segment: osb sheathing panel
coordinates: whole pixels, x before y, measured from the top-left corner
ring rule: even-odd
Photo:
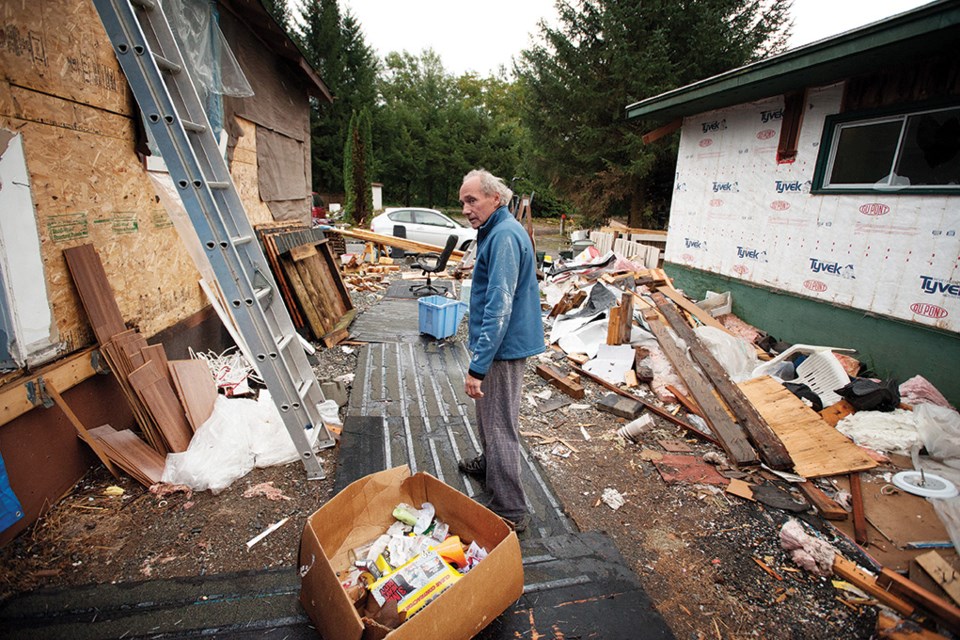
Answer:
[[[274,221],[273,217],[266,203],[260,199],[256,136],[256,124],[248,120],[239,117],[235,117],[237,123],[242,131],[242,135],[237,139],[237,143],[234,149],[230,171],[240,197],[245,206],[248,219],[253,225]]]
[[[125,321],[149,336],[202,309],[205,301],[197,284],[197,274],[134,151],[133,111],[126,84],[92,3],[79,0],[60,0],[29,4],[7,0],[0,4],[0,61],[7,81],[0,81],[0,126],[22,134],[38,227],[48,297],[66,353],[93,342],[93,336],[61,253],[65,248],[91,242],[98,251]]]
[[[0,66],[7,82],[43,93],[60,96],[81,104],[95,105],[111,112],[129,115],[134,111],[127,99],[127,85],[92,2],[85,0],[3,0],[0,4]]]

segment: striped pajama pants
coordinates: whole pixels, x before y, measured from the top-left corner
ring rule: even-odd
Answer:
[[[521,483],[521,461],[519,437],[519,412],[526,359],[512,360],[494,360],[483,381],[481,388],[484,396],[476,401],[478,424],[486,461],[486,487],[492,496],[491,509],[503,517],[515,521],[527,512],[524,492]]]

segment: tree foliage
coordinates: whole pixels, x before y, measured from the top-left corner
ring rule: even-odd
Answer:
[[[343,171],[345,183],[346,201],[344,209],[356,225],[363,225],[372,209],[371,173],[370,168],[373,154],[371,128],[369,111],[365,108],[358,113],[354,112],[349,126],[344,153],[344,167]]]
[[[270,14],[283,29],[286,32],[290,32],[291,16],[287,0],[265,0],[264,5]]]
[[[598,220],[613,214],[629,216],[631,226],[652,225],[668,209],[676,155],[676,141],[644,145],[640,136],[663,123],[625,121],[625,105],[742,65],[782,49],[789,34],[789,0],[558,0],[559,27],[540,26],[541,43],[523,51],[515,70],[524,89],[523,122],[529,131],[536,171],[578,206],[579,211]]]

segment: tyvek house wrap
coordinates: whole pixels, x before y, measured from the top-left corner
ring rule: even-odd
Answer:
[[[782,96],[684,118],[664,260],[810,298],[953,331],[960,331],[960,200],[956,196],[891,193],[816,195],[810,194],[825,117],[840,112],[843,84],[808,90],[795,163],[778,164],[776,158],[784,107]]]

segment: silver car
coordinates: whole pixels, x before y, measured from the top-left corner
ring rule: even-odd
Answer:
[[[448,235],[458,235],[457,249],[464,250],[476,240],[477,231],[469,227],[459,224],[439,211],[425,208],[388,208],[384,213],[371,219],[371,230],[375,233],[400,237],[441,247],[445,245]],[[395,233],[397,228],[403,228],[405,232]]]

